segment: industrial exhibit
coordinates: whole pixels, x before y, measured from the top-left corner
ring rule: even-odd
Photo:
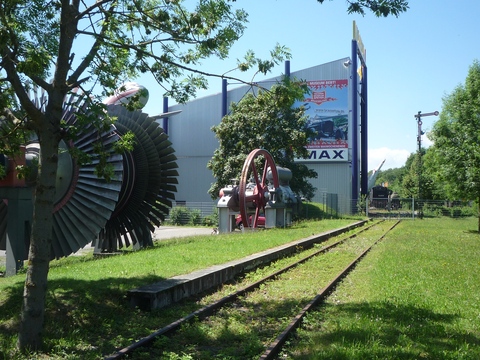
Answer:
[[[118,118],[108,131],[100,132],[88,126],[79,137],[69,142],[63,140],[60,144],[51,259],[67,256],[90,244],[94,244],[96,253],[113,253],[124,247],[141,248],[152,244],[152,233],[167,217],[172,206],[193,206],[206,203],[212,212],[215,207],[219,215],[218,232],[230,232],[236,229],[284,227],[291,225],[293,217],[301,205],[301,200],[291,190],[289,184],[292,175],[289,169],[277,167],[271,155],[265,149],[252,149],[246,160],[239,180],[223,186],[218,199],[212,200],[208,193],[211,183],[215,181],[207,165],[219,143],[210,128],[218,124],[228,112],[229,104],[240,101],[253,88],[245,85],[234,88],[223,78],[221,93],[195,99],[184,104],[168,105],[168,98],[163,98],[163,109],[160,115],[150,116],[140,110],[130,111],[123,105],[133,96],[146,89],[135,83],[131,83],[104,101],[109,115]],[[368,193],[367,134],[367,69],[363,44],[354,22],[350,56],[302,70],[290,72],[290,61],[286,61],[284,74],[258,83],[267,89],[285,76],[305,80],[310,91],[299,105],[305,105],[308,126],[318,134],[307,145],[309,158],[295,160],[318,172],[318,178],[310,180],[317,191],[312,201],[323,203],[341,213],[354,213],[357,200]],[[0,181],[0,206],[0,249],[7,252],[7,275],[15,274],[28,255],[29,233],[33,210],[32,205],[35,171],[31,178],[18,179],[15,166],[20,164],[33,169],[38,161],[39,143],[35,138],[23,146],[23,154],[14,160],[2,155],[0,160],[8,175]],[[63,119],[68,126],[75,126],[80,113],[89,112],[86,102],[75,94],[64,102]],[[110,181],[97,177],[94,169],[98,161],[93,144],[98,139],[109,153],[108,164],[115,172]],[[115,153],[113,145],[128,132],[134,133],[136,139],[134,149],[120,154]],[[92,157],[89,164],[78,163],[68,151],[75,148]],[[45,103],[44,94],[33,93],[32,100],[40,110]]]
[[[368,193],[368,115],[368,79],[365,50],[358,30],[354,22],[349,56],[309,68],[295,71],[290,70],[293,64],[286,60],[283,73],[275,77],[258,81],[258,85],[267,90],[285,76],[305,80],[310,92],[299,105],[305,105],[309,127],[317,132],[317,136],[308,143],[309,159],[295,159],[317,172],[318,178],[309,180],[317,190],[311,201],[325,204],[341,213],[351,213],[357,200]],[[162,125],[176,151],[179,176],[175,204],[193,208],[203,205],[208,210],[216,207],[218,199],[212,200],[207,191],[215,180],[207,165],[218,146],[218,140],[210,129],[222,121],[223,116],[229,113],[230,104],[238,102],[248,93],[252,91],[252,87],[223,79],[218,93],[192,100],[184,104],[169,105],[169,99],[164,97],[163,112],[179,112],[175,116],[162,119]]]
[[[58,165],[51,258],[61,258],[76,252],[88,244],[94,243],[96,253],[112,253],[125,246],[144,247],[152,244],[151,232],[164,221],[175,197],[177,178],[176,156],[167,135],[155,120],[140,110],[130,111],[120,104],[129,95],[139,90],[134,88],[123,91],[115,97],[105,100],[109,116],[116,116],[116,122],[106,131],[100,132],[92,126],[88,127],[72,142],[61,141]],[[38,163],[39,144],[37,139],[33,139],[23,147],[23,155],[13,159],[2,157],[7,176],[0,181],[0,197],[5,200],[0,202],[0,250],[6,250],[6,276],[14,275],[28,257],[29,238],[33,209],[33,192],[36,174],[35,168]],[[73,94],[64,102],[63,117],[67,125],[75,125],[80,111],[88,111],[84,99]],[[109,181],[94,174],[99,159],[95,153],[93,143],[99,140],[109,154],[107,165],[113,169],[113,176]],[[117,155],[112,146],[127,132],[132,132],[136,139],[133,150]],[[79,164],[69,152],[71,147],[92,156],[89,164]],[[16,168],[19,164],[32,168],[31,178],[18,178]],[[33,94],[32,99],[39,109],[44,105],[42,94]]]

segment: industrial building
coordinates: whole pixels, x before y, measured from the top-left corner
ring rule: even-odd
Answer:
[[[299,79],[306,80],[310,90],[304,101],[309,119],[309,125],[317,131],[318,135],[309,145],[310,159],[298,159],[318,173],[318,179],[311,179],[312,185],[317,188],[316,194],[312,201],[326,203],[342,213],[352,213],[361,194],[367,194],[367,85],[364,49],[354,23],[354,35],[351,48],[351,56],[302,70],[290,72],[290,62],[285,63],[285,73],[273,78],[259,82],[265,88],[270,87],[284,75]],[[207,165],[219,143],[210,128],[220,123],[224,115],[228,113],[229,104],[240,101],[247,91],[251,91],[251,87],[246,85],[234,88],[223,79],[222,91],[216,94],[193,100],[187,103],[168,106],[168,99],[164,99],[164,112],[182,112],[163,120],[163,126],[168,135],[176,154],[179,173],[176,198],[176,203],[192,207],[213,208],[216,203],[207,192],[214,180]]]

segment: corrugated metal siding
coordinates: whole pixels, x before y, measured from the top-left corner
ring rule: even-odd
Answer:
[[[319,193],[321,192],[350,195],[351,179],[351,168],[349,163],[338,163],[334,164],[328,163],[323,164],[313,164],[308,166],[317,172],[318,178],[310,180],[310,183],[319,190],[313,200],[318,202],[321,198]]]
[[[208,191],[211,185],[215,180],[210,170],[206,166],[212,155],[200,156],[178,157],[177,161],[179,177],[178,178],[177,192],[175,196],[175,201],[183,201],[200,202],[211,201]]]
[[[206,167],[213,154],[214,150],[218,147],[218,142],[210,128],[221,121],[221,93],[210,96],[193,100],[184,105],[169,106],[169,111],[182,110],[180,114],[173,116],[169,119],[168,131],[170,140],[176,152],[179,176],[177,190],[176,200],[195,202],[212,201],[207,191],[215,180],[210,171]],[[312,184],[319,189],[319,194],[314,200],[321,197],[320,190],[338,194],[342,198],[351,198],[351,168],[349,163],[312,163],[307,165],[315,169],[319,175],[318,179],[312,179]],[[343,62],[349,58],[346,58],[291,73],[292,77],[305,80],[324,80],[349,78],[348,68],[343,67]],[[234,87],[230,85],[227,98],[228,104],[239,101],[251,88],[247,86]],[[269,87],[281,78],[277,77],[262,82],[262,86]]]
[[[169,118],[168,132],[170,141],[171,141],[176,152],[177,157],[191,157],[189,156],[199,157],[206,156],[210,158],[213,154],[214,150],[218,147],[218,142],[210,128],[221,121],[221,93],[207,97],[194,100],[184,105],[176,105],[169,108],[169,111],[182,110],[182,113]]]
[[[297,71],[291,73],[291,76],[304,80],[324,80],[345,79],[349,79],[350,75],[349,70],[350,69],[342,65],[349,57],[337,60],[327,63],[313,67]]]

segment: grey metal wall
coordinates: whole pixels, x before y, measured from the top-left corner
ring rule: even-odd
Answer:
[[[215,180],[210,171],[206,167],[208,162],[213,155],[214,150],[218,147],[218,142],[210,128],[221,121],[221,93],[206,97],[191,101],[184,105],[176,105],[169,108],[169,111],[182,110],[180,114],[170,117],[168,127],[168,135],[176,154],[179,174],[176,198],[177,201],[191,201],[195,202],[212,201],[207,191]]]
[[[213,201],[207,192],[210,187],[211,183],[215,181],[210,171],[206,167],[213,154],[214,150],[218,147],[218,142],[210,128],[221,121],[221,93],[210,96],[193,100],[184,105],[169,106],[169,111],[182,110],[180,114],[173,116],[169,119],[168,130],[169,137],[176,152],[179,176],[176,197],[176,201],[201,202]],[[337,193],[340,197],[351,198],[351,167],[349,162],[342,163],[305,163],[313,168],[319,173],[318,179],[312,179],[312,184],[319,189],[325,190],[329,193]],[[291,76],[301,80],[344,79],[349,79],[349,70],[342,65],[349,58],[345,58],[299,71],[292,72]],[[228,94],[228,103],[239,101],[250,89],[247,85],[234,88],[229,83]],[[262,82],[262,86],[269,87],[274,84],[277,77]]]
[[[341,213],[350,213],[351,205],[351,180],[352,180],[350,163],[328,163],[320,164],[306,164],[311,168],[317,172],[318,176],[316,179],[311,179],[310,182],[317,190],[312,202],[324,203],[326,200],[326,194],[338,194],[338,208],[336,210]]]

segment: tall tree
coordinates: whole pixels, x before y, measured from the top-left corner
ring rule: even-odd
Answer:
[[[246,11],[231,9],[230,0],[200,0],[191,11],[182,6],[183,0],[2,0],[0,4],[0,113],[1,117],[0,152],[14,151],[22,139],[18,134],[36,133],[40,144],[40,165],[35,188],[34,211],[18,345],[22,349],[40,349],[52,234],[52,215],[59,148],[61,140],[75,136],[62,123],[63,102],[67,94],[77,88],[81,89],[93,115],[87,120],[97,121],[102,111],[102,104],[97,103],[92,93],[102,96],[110,95],[114,89],[127,80],[132,80],[141,73],[150,73],[165,90],[167,94],[182,103],[195,94],[195,89],[207,87],[206,76],[211,75],[201,71],[201,60],[213,56],[225,59],[231,46],[243,34],[247,17]],[[399,0],[349,1],[348,11],[364,13],[364,9],[371,9],[377,16],[396,15],[407,9],[407,2]],[[279,60],[259,61],[250,55],[248,60],[239,66],[242,70],[255,63],[263,73]],[[39,107],[28,94],[35,86],[45,92],[44,102]],[[278,48],[273,57],[285,52]],[[102,122],[109,120],[103,115]]]
[[[412,154],[407,158],[400,184],[401,184],[400,193],[401,197],[408,198],[435,200],[441,200],[445,199],[445,194],[443,191],[442,187],[439,187],[432,174],[432,168],[424,162],[431,150],[429,149],[422,148],[420,154],[417,152]]]
[[[204,75],[197,69],[201,60],[213,56],[225,58],[231,45],[242,35],[247,16],[244,10],[234,11],[226,0],[200,1],[190,12],[177,0],[116,0],[86,1],[74,0],[49,1],[35,0],[5,0],[0,3],[0,50],[2,54],[0,62],[0,100],[2,119],[2,152],[9,150],[20,142],[17,135],[7,143],[8,135],[31,131],[38,137],[40,145],[38,176],[35,189],[33,221],[18,343],[19,349],[40,349],[51,248],[56,175],[60,141],[74,136],[73,129],[66,129],[61,119],[66,94],[80,87],[86,96],[92,115],[87,122],[107,119],[99,116],[103,106],[87,95],[93,94],[94,85],[100,88],[100,95],[108,95],[122,83],[144,72],[150,72],[167,93],[181,102],[194,94],[196,88],[207,86]],[[36,104],[29,94],[34,87],[45,91],[42,104]],[[180,77],[186,69],[193,71],[184,81]]]
[[[307,146],[309,137],[314,135],[313,131],[306,129],[307,118],[304,114],[303,106],[297,108],[293,107],[295,101],[301,101],[307,89],[299,83],[285,78],[282,83],[275,85],[269,90],[260,89],[257,94],[253,93],[247,94],[240,102],[232,104],[230,114],[224,117],[219,125],[213,127],[212,129],[219,141],[219,145],[207,166],[211,169],[216,181],[208,191],[213,198],[217,198],[221,188],[232,183],[232,179],[240,179],[240,174],[247,155],[254,149],[259,148],[269,151],[277,165],[289,168],[293,175],[290,185],[292,191],[309,199],[314,196],[314,187],[308,182],[308,178],[315,178],[318,174],[302,164],[294,162],[294,158],[308,158]]]
[[[450,94],[443,99],[443,105],[439,120],[435,123],[429,137],[435,143],[431,146],[427,159],[429,168],[436,170],[433,174],[438,182],[444,184],[446,193],[453,199],[475,200],[480,203],[480,149],[479,145],[480,141],[480,63],[476,60],[470,67],[464,84],[460,85]],[[480,216],[477,230],[480,232]]]

